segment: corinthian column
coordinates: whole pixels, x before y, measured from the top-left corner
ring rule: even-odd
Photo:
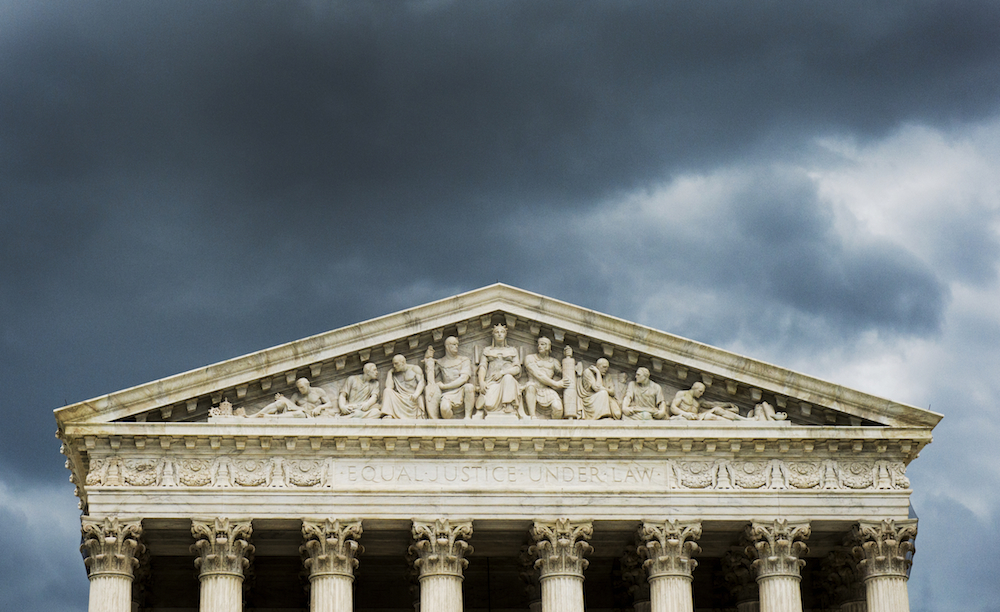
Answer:
[[[138,564],[137,556],[144,548],[139,540],[142,530],[140,520],[122,521],[118,517],[99,519],[82,517],[80,526],[84,538],[80,550],[86,554],[85,563],[90,578],[89,612],[130,612],[132,600],[132,586],[135,568]]]
[[[885,520],[878,522],[860,522],[855,526],[854,535],[859,544],[853,550],[860,559],[858,567],[865,584],[868,612],[909,612],[907,585],[908,572],[912,562],[911,558],[915,548],[913,542],[917,533],[917,519],[899,521]]]
[[[210,520],[192,520],[192,534],[196,540],[190,551],[199,555],[195,562],[201,583],[199,608],[201,612],[243,612],[242,590],[244,571],[249,565],[249,558],[255,548],[247,542],[252,532],[251,521],[232,521],[227,518],[217,518]]]
[[[790,523],[785,520],[776,520],[771,523],[753,522],[746,533],[753,545],[747,549],[748,553],[757,556],[752,565],[758,581],[760,612],[802,612],[802,604],[800,586],[800,569],[806,563],[799,558],[809,550],[802,541],[810,535],[809,523]]]
[[[639,531],[639,537],[642,544],[637,551],[646,559],[642,566],[647,570],[650,589],[651,612],[693,612],[692,573],[698,562],[690,557],[701,550],[695,541],[702,535],[701,522],[667,521],[661,524],[643,523]]]
[[[540,571],[540,577],[542,600],[542,612],[584,612],[583,572],[590,563],[583,557],[593,550],[587,541],[592,535],[593,531],[591,522],[572,523],[567,519],[558,519],[554,521],[535,521],[530,534],[535,543],[530,549],[537,557],[536,566]]]
[[[737,612],[760,612],[758,586],[754,576],[754,571],[752,567],[752,560],[745,549],[727,551],[722,559],[723,576],[727,587],[734,600]]]
[[[353,592],[354,570],[358,565],[356,555],[363,550],[356,541],[362,534],[361,520],[344,521],[327,519],[322,521],[303,520],[302,531],[305,542],[299,549],[305,556],[304,564],[309,572],[310,588],[310,612],[353,612]]]
[[[414,543],[410,550],[418,556],[414,562],[419,572],[420,596],[420,610],[428,612],[463,612],[463,598],[462,593],[463,571],[468,565],[465,555],[471,553],[472,549],[466,541],[472,534],[472,521],[454,522],[439,519],[431,522],[413,520],[412,532]]]

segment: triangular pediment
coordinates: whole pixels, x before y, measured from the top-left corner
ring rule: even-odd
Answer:
[[[360,374],[366,361],[378,366],[380,385],[397,353],[421,368],[428,346],[441,358],[445,337],[454,336],[459,339],[459,352],[476,364],[484,348],[490,345],[495,324],[506,325],[509,345],[517,350],[521,360],[535,352],[538,337],[551,339],[553,356],[560,357],[567,345],[582,368],[605,358],[611,364],[606,378],[623,393],[639,367],[648,369],[652,381],[661,386],[668,404],[678,391],[690,389],[697,382],[705,386],[704,400],[734,405],[745,415],[763,401],[787,415],[787,421],[798,425],[932,427],[942,418],[940,414],[886,400],[634,323],[501,284],[495,285],[349,326],[61,408],[55,412],[60,425],[126,422],[207,422],[223,402],[252,415],[273,400],[276,393],[293,396],[297,379],[305,378],[335,399],[349,376]]]

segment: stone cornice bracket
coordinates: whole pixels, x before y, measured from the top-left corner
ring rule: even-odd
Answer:
[[[141,519],[123,520],[116,517],[108,517],[101,519],[94,519],[85,516],[80,519],[83,539],[80,549],[86,554],[85,562],[90,578],[102,575],[115,575],[133,579],[135,569],[139,563],[138,557],[145,548],[139,539],[142,532]]]
[[[699,563],[690,557],[701,550],[695,541],[701,537],[702,529],[700,521],[675,521],[669,520],[662,523],[643,523],[639,529],[639,537],[642,543],[638,548],[639,554],[645,558],[643,566],[647,570],[650,581],[663,576],[680,576],[690,579],[693,571]]]
[[[447,575],[462,578],[464,569],[469,565],[465,555],[473,553],[473,549],[465,540],[471,537],[473,529],[472,521],[451,521],[447,519],[437,519],[433,521],[413,520],[412,533],[414,543],[409,549],[416,557],[414,564],[419,572],[420,579],[430,576]]]
[[[592,522],[582,522],[574,523],[567,519],[558,519],[554,521],[535,521],[531,530],[531,536],[535,544],[528,549],[537,557],[536,566],[540,571],[541,581],[553,576],[566,575],[582,578],[584,570],[588,567],[589,563],[585,558],[593,549],[587,541],[593,534]]]
[[[354,571],[360,563],[355,557],[364,551],[357,541],[363,533],[361,520],[356,519],[346,521],[325,519],[320,521],[303,519],[302,532],[305,541],[299,551],[305,556],[304,564],[308,571],[310,579],[326,575],[334,575],[347,577],[353,579]]]
[[[254,551],[254,546],[247,542],[253,531],[250,520],[240,521],[223,518],[215,518],[208,520],[192,520],[191,531],[196,540],[190,551],[198,555],[194,565],[199,569],[200,578],[211,575],[231,575],[243,578],[245,570],[249,567],[250,557]]]
[[[808,522],[789,522],[783,518],[769,523],[753,521],[747,529],[747,535],[752,543],[747,549],[747,553],[755,557],[752,566],[758,579],[774,576],[788,576],[799,578],[801,568],[806,564],[801,558],[809,549],[803,541],[809,537],[811,530]]]
[[[863,580],[881,576],[895,576],[906,578],[912,563],[912,556],[915,551],[914,540],[917,534],[917,519],[911,519],[896,521],[890,519],[877,522],[862,521],[855,525],[852,535],[857,543],[852,552],[859,558],[858,568]]]

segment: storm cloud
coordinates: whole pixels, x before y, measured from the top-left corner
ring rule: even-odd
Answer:
[[[977,559],[999,544],[1000,484],[995,448],[1000,288],[1000,5],[993,1],[817,2],[378,1],[84,3],[0,1],[0,268],[0,356],[5,442],[0,449],[0,514],[20,528],[3,532],[0,543],[14,554],[32,554],[33,507],[52,508],[51,564],[6,564],[0,584],[19,610],[84,610],[86,577],[74,547],[76,517],[51,418],[53,408],[500,281],[944,413],[935,441],[910,468],[921,525],[911,598],[914,610],[1000,610],[1000,592]],[[944,572],[956,515],[976,529]]]

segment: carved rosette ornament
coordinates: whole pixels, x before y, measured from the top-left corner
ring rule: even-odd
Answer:
[[[650,581],[662,576],[681,576],[689,579],[698,562],[690,557],[701,550],[695,541],[701,537],[702,530],[700,521],[667,521],[661,524],[645,523],[640,527],[639,536],[643,544],[639,546],[638,551],[645,559],[643,566],[647,569]]]
[[[748,528],[747,534],[753,545],[747,548],[747,553],[756,556],[752,566],[758,579],[773,576],[789,576],[800,577],[800,569],[806,564],[801,558],[809,549],[803,541],[809,537],[811,530],[808,522],[796,522],[790,523],[786,520],[780,519],[771,523],[753,522]]]
[[[858,544],[854,549],[854,553],[859,559],[858,568],[863,580],[884,576],[907,577],[912,561],[912,556],[915,551],[914,540],[917,534],[917,519],[894,521],[890,519],[877,522],[860,522],[854,527],[853,535]]]
[[[536,521],[531,530],[531,536],[535,543],[529,550],[537,556],[536,566],[540,571],[541,580],[554,576],[565,575],[582,578],[584,570],[588,567],[589,563],[585,558],[593,549],[587,541],[594,534],[591,522],[574,523],[567,519],[558,519],[554,521]]]
[[[452,522],[446,519],[438,519],[432,522],[413,521],[412,532],[414,543],[410,548],[417,556],[413,564],[417,567],[421,579],[430,576],[444,575],[462,578],[464,569],[468,566],[468,561],[464,556],[474,551],[465,540],[472,536],[472,521],[460,521]]]
[[[325,519],[321,521],[303,520],[302,533],[305,541],[299,551],[305,556],[304,564],[309,572],[310,579],[330,575],[352,578],[359,562],[355,557],[364,550],[357,541],[363,533],[361,520],[342,521]]]
[[[85,562],[90,578],[109,575],[127,578],[131,583],[135,569],[139,563],[138,557],[145,548],[139,539],[142,531],[141,520],[122,520],[117,517],[107,517],[103,519],[93,519],[83,516],[81,524],[83,539],[80,551],[86,554]]]
[[[197,554],[195,565],[201,577],[216,575],[228,575],[244,578],[244,572],[249,566],[249,559],[255,548],[247,541],[253,531],[250,521],[232,521],[227,518],[216,518],[211,520],[192,520],[192,534],[197,541],[191,547],[191,552]]]

